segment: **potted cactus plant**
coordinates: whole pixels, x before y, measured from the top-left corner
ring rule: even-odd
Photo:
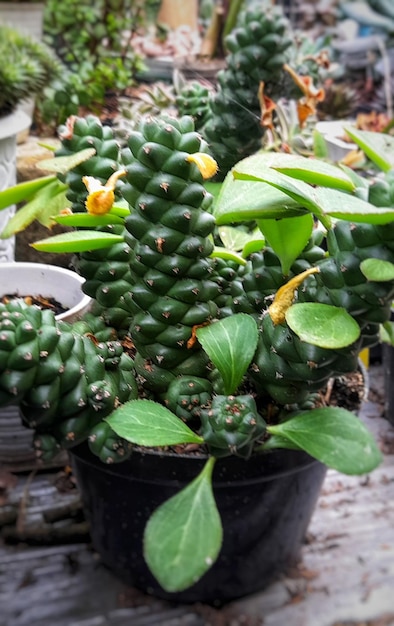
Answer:
[[[35,243],[37,249],[77,252],[79,270],[86,279],[84,290],[96,299],[96,310],[74,325],[58,323],[50,316],[15,303],[0,306],[0,345],[4,364],[0,376],[1,402],[18,401],[26,424],[34,429],[37,452],[44,459],[63,447],[70,450],[90,518],[94,544],[114,571],[145,590],[174,599],[222,602],[261,588],[297,556],[327,466],[349,474],[368,473],[381,461],[375,440],[351,411],[324,405],[320,392],[331,378],[355,370],[360,350],[378,340],[379,324],[389,317],[394,281],[379,278],[369,259],[391,262],[392,208],[378,208],[360,197],[368,182],[325,162],[292,155],[262,153],[241,160],[228,175],[214,204],[203,180],[217,169],[191,118],[148,118],[130,135],[127,147],[117,154],[109,129],[91,117],[74,119],[61,130],[62,154],[83,149],[86,140],[97,152],[66,175],[73,210],[56,218],[76,230]],[[112,172],[107,181],[99,181],[107,165]],[[161,480],[157,494],[154,482]]]
[[[379,325],[388,318],[394,289],[393,279],[383,280],[378,266],[392,261],[392,207],[378,208],[368,199],[369,182],[354,173],[315,159],[286,154],[254,153],[259,145],[249,127],[244,151],[239,131],[233,143],[224,137],[229,158],[219,146],[220,133],[210,121],[208,133],[216,159],[190,116],[142,118],[121,150],[110,128],[91,116],[71,119],[58,131],[62,144],[55,157],[61,159],[88,150],[95,152],[43,183],[34,200],[48,198],[50,184],[66,185],[70,210],[61,210],[54,220],[75,230],[33,244],[40,250],[76,253],[76,267],[85,280],[83,290],[95,300],[94,310],[75,324],[58,323],[53,317],[16,302],[0,306],[0,401],[19,402],[26,426],[33,428],[38,457],[48,459],[61,447],[69,449],[91,524],[92,540],[103,559],[118,575],[149,592],[176,600],[222,602],[261,589],[299,555],[301,545],[327,466],[349,474],[369,473],[381,461],[377,444],[353,412],[328,405],[324,391],[329,381],[356,369],[360,350],[378,341]],[[221,99],[208,116],[232,119],[230,87],[244,76],[234,59],[220,85]],[[270,15],[267,28],[261,31],[261,41],[283,44]],[[214,202],[208,179],[216,174],[218,160],[223,180]],[[13,227],[22,227],[37,214],[29,206]],[[237,29],[233,35],[241,59],[248,45]],[[253,20],[246,20],[245,31],[254,37]]]

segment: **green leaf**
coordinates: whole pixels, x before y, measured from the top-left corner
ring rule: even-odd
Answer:
[[[268,431],[273,434],[287,439],[304,450],[312,456],[328,466],[345,474],[364,474],[371,471],[378,466],[383,458],[372,435],[354,414],[344,409],[336,407],[325,407],[300,413],[284,422],[278,425],[266,427]]]
[[[374,224],[385,224],[394,221],[394,208],[389,208],[377,207],[362,199],[356,196],[347,194],[336,190],[320,188],[315,188],[315,198],[320,207],[320,209],[325,215],[354,222],[360,222]]]
[[[150,569],[162,587],[168,592],[176,592],[187,588],[197,582],[216,560],[221,547],[223,534],[221,521],[214,498],[212,486],[212,474],[214,459],[210,457],[201,473],[186,487],[159,507],[152,515],[146,526],[144,536],[144,557]]]
[[[360,268],[365,277],[369,280],[372,281],[382,282],[394,280],[394,264],[390,262],[379,259],[370,258],[363,260],[360,264]]]
[[[255,320],[249,315],[241,313],[223,319],[201,328],[197,329],[196,334],[199,341],[213,363],[220,373],[224,383],[224,394],[231,394],[236,392],[253,357],[257,346],[258,338],[258,330]]]
[[[28,202],[15,213],[10,219],[1,233],[1,238],[4,239],[12,236],[17,233],[22,231],[28,227],[34,220],[38,220],[44,227],[50,228],[54,223],[53,216],[70,204],[65,197],[64,185],[55,178],[39,190],[30,202]]]
[[[303,208],[286,194],[263,182],[239,180],[234,179],[230,171],[222,185],[221,191],[214,207],[214,215],[218,225],[247,221],[259,218],[271,218],[290,217],[303,214],[307,211]]]
[[[173,445],[184,443],[203,443],[203,439],[196,434],[173,413],[159,403],[150,400],[142,399],[127,402],[114,411],[106,420],[114,431],[121,437],[135,444],[149,447]]]
[[[232,250],[230,249],[219,246],[215,246],[210,256],[213,258],[220,258],[238,263],[240,265],[246,265],[246,262],[243,256],[241,256]]]
[[[64,174],[73,169],[96,154],[96,150],[93,148],[87,148],[67,156],[54,157],[49,159],[42,160],[37,163],[37,167],[38,167],[47,171],[51,171],[57,173]]]
[[[42,240],[37,241],[30,245],[35,249],[41,251],[58,253],[71,252],[80,252],[109,247],[116,243],[120,243],[124,240],[123,236],[104,232],[85,230],[87,231],[77,231],[59,234]]]
[[[289,307],[286,312],[286,321],[292,330],[298,335],[301,340],[323,348],[334,349],[338,349],[350,345],[356,341],[360,334],[360,327],[344,308],[312,302],[307,303],[297,303]]]
[[[384,133],[369,131],[363,131],[351,126],[347,126],[343,129],[373,163],[383,172],[387,172],[394,167],[394,137]]]
[[[96,226],[101,226],[113,224],[124,224],[124,218],[109,213],[98,216],[87,213],[74,213],[72,214],[58,215],[55,219],[56,223],[66,226],[80,228],[92,228]]]
[[[336,166],[319,159],[305,157],[300,155],[270,152],[272,153],[259,153],[243,160],[236,164],[235,171],[239,174],[247,174],[256,178],[265,180],[265,174],[261,176],[262,172],[269,168],[287,175],[292,178],[312,185],[329,187],[346,191],[350,193],[354,190],[354,185],[352,181],[342,169]]]
[[[218,231],[219,236],[225,248],[234,251],[241,251],[248,242],[255,236],[254,234],[241,229],[240,227],[228,226],[219,226]],[[260,239],[261,241],[261,234]]]
[[[268,243],[280,259],[283,274],[288,275],[291,266],[305,247],[312,233],[314,222],[312,214],[309,213],[301,216],[279,220],[266,219],[256,221]]]
[[[388,343],[390,345],[394,346],[394,322],[390,321],[387,321],[380,325],[380,341],[384,343]]]
[[[0,192],[0,210],[2,210],[13,204],[18,204],[24,201],[31,199],[35,193],[56,179],[55,175],[50,175],[44,177],[35,179],[31,181],[27,181],[8,188]]]

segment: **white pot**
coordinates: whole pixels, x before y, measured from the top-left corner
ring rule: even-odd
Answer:
[[[28,262],[11,262],[0,264],[0,296],[7,294],[16,294],[20,296],[29,295],[36,295],[55,298],[67,311],[56,316],[56,319],[71,322],[81,317],[89,308],[91,304],[91,298],[82,292],[82,286],[85,280],[75,272],[58,266],[47,264]]]
[[[346,133],[344,129],[345,126],[350,126],[353,122],[349,120],[335,120],[331,121],[324,121],[316,123],[316,130],[323,135],[326,142],[330,159],[335,162],[341,161],[350,151],[358,149],[355,143],[346,140]]]
[[[31,120],[27,114],[18,109],[16,112],[0,118],[0,191],[4,190],[16,184],[17,172],[17,161],[16,157],[17,139],[18,133],[30,127]],[[0,241],[0,262],[13,261],[14,257],[15,241],[15,237],[11,237]],[[14,214],[16,207],[13,205],[1,211],[0,212],[0,232],[2,231],[12,215]]]
[[[40,295],[44,297],[53,297],[65,307],[69,307],[67,311],[56,316],[56,319],[70,322],[75,321],[89,310],[92,300],[82,292],[83,278],[73,271],[53,265],[29,262],[7,262],[0,264],[0,296],[5,294],[32,295]],[[35,456],[32,445],[33,431],[22,426],[18,407],[14,405],[0,408],[0,464],[5,466],[12,470],[29,469],[35,466]],[[64,464],[64,459],[61,455],[58,462]],[[57,465],[56,459],[54,465]]]

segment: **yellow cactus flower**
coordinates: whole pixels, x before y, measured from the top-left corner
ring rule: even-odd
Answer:
[[[195,163],[200,171],[204,179],[210,178],[216,174],[218,170],[218,166],[215,160],[210,155],[200,152],[199,152],[188,155],[187,161]]]
[[[272,303],[268,309],[268,312],[275,326],[276,325],[284,323],[286,319],[286,311],[293,303],[295,296],[295,291],[307,277],[320,271],[319,267],[311,267],[290,279],[289,281],[279,288]]]
[[[103,215],[109,212],[113,205],[115,198],[114,190],[118,179],[126,174],[126,170],[122,169],[113,173],[104,186],[99,180],[91,176],[84,176],[82,180],[86,187],[89,194],[85,203],[88,213],[95,215]]]

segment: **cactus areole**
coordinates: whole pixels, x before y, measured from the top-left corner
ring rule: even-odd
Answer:
[[[124,490],[106,507],[121,508],[132,477],[144,484],[119,526],[142,544],[145,573],[130,580],[168,596],[197,599],[192,590],[209,579],[209,591],[201,597],[215,602],[251,592],[268,582],[267,573],[257,569],[256,558],[246,569],[258,578],[243,588],[228,581],[234,568],[223,550],[241,545],[234,569],[255,553],[264,564],[264,551],[241,542],[237,526],[228,534],[221,521],[229,514],[236,522],[253,501],[264,511],[260,535],[290,535],[293,547],[300,545],[327,465],[347,474],[366,474],[382,460],[374,439],[351,411],[326,405],[321,392],[330,380],[355,370],[360,350],[377,342],[380,325],[389,318],[394,289],[393,275],[379,270],[380,264],[390,268],[394,260],[394,209],[377,207],[356,195],[355,179],[333,165],[290,155],[257,154],[240,161],[227,176],[214,203],[204,178],[214,175],[217,167],[202,136],[195,131],[191,116],[144,118],[120,151],[109,129],[92,116],[72,119],[62,131],[62,157],[92,147],[96,154],[59,177],[67,187],[73,209],[60,216],[58,222],[74,227],[74,231],[35,243],[40,250],[76,251],[79,272],[86,278],[84,290],[95,299],[95,308],[74,324],[56,322],[52,314],[16,301],[0,305],[0,402],[19,403],[25,425],[34,429],[38,458],[49,459],[60,447],[74,450],[76,458],[90,454],[76,470],[80,479],[109,470],[120,475]],[[303,520],[294,535],[270,515],[291,499],[295,508],[286,516]],[[302,513],[301,479],[307,466],[318,477],[307,503],[308,515]],[[121,574],[133,561],[135,549],[129,545],[116,558]],[[273,572],[284,567],[289,555],[273,551],[266,568]],[[215,588],[217,565],[226,560],[226,593]],[[269,467],[287,478],[286,487],[269,487]],[[155,471],[163,481],[159,496],[147,504]],[[233,505],[227,490],[233,478],[237,484],[238,498]],[[180,460],[181,469],[172,469],[162,459]],[[154,511],[141,529],[141,512]],[[92,536],[99,535],[99,522],[93,521]],[[258,522],[245,522],[247,535]],[[97,497],[107,498],[102,484]],[[266,491],[271,504],[262,504]]]

